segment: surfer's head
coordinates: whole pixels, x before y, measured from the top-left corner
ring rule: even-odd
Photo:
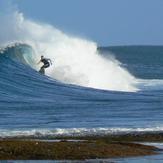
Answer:
[[[42,55],[41,58],[42,59],[45,57]]]

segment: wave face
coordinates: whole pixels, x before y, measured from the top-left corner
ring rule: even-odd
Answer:
[[[14,12],[13,14],[9,14],[0,18],[2,26],[2,30],[0,32],[1,39],[0,40],[1,46],[5,47],[6,46],[16,42],[25,44],[29,45],[33,49],[34,53],[30,56],[34,58],[33,63],[29,62],[31,67],[38,69],[40,68],[36,64],[42,55],[52,60],[54,64],[50,68],[46,70],[46,74],[51,77],[65,83],[78,85],[88,87],[108,90],[127,91],[136,91],[137,89],[135,85],[136,81],[135,77],[130,74],[126,69],[122,68],[118,60],[108,54],[107,58],[102,56],[97,50],[97,46],[94,42],[84,39],[66,34],[50,25],[46,24],[37,23],[33,21],[24,18],[23,14],[18,12]]]

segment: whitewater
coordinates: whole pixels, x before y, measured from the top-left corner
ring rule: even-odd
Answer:
[[[46,70],[46,74],[54,79],[58,80],[65,83],[78,85],[88,87],[108,90],[127,91],[134,91],[138,90],[135,86],[137,82],[134,76],[131,75],[127,70],[122,67],[120,62],[111,54],[106,57],[101,56],[97,49],[97,45],[96,43],[83,38],[77,37],[63,32],[48,24],[39,23],[25,18],[22,13],[16,11],[0,17],[1,24],[1,28],[0,35],[1,36],[0,43],[2,47],[11,46],[17,43],[21,43],[25,44],[30,45],[33,50],[33,54],[31,56],[30,61],[26,59],[27,63],[36,70],[39,70],[40,65],[35,64],[40,60],[40,56],[43,55],[48,58],[52,60],[54,64],[50,68]]]

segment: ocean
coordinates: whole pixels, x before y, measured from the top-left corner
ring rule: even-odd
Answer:
[[[31,46],[24,44],[15,44],[1,50],[0,60],[1,64],[0,73],[0,96],[1,94],[0,103],[0,137],[15,137],[20,136],[41,138],[50,136],[53,137],[57,136],[88,135],[115,134],[121,133],[138,132],[155,132],[163,130],[162,108],[163,104],[162,98],[163,94],[163,77],[162,73],[163,65],[163,59],[162,55],[163,51],[163,46],[127,46],[115,47],[97,48],[101,55],[107,58],[107,55],[113,55],[121,64],[120,66],[134,76],[137,81],[135,84],[135,90],[127,91],[110,90],[108,85],[108,90],[85,87],[79,85],[63,83],[63,82],[49,76],[39,74],[30,64],[32,61],[33,50]],[[105,78],[112,78],[113,74]]]
[[[98,47],[96,43],[88,39],[79,37],[65,33],[49,24],[39,23],[24,17],[23,14],[16,11],[7,15],[0,15],[1,24],[0,37],[0,134],[0,138],[21,138],[48,139],[54,139],[59,136],[101,136],[111,134],[111,135],[131,133],[154,133],[163,131],[163,115],[162,111],[163,107],[163,46],[120,46]],[[38,72],[41,65],[37,65],[41,55],[51,59],[53,64],[45,70],[46,75],[43,75]]]

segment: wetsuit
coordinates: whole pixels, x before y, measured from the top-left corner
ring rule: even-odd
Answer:
[[[50,64],[48,60],[50,59],[47,59],[43,58],[42,60],[41,58],[41,63],[42,61],[44,65],[40,68],[42,69],[43,68],[46,68],[50,66]]]

